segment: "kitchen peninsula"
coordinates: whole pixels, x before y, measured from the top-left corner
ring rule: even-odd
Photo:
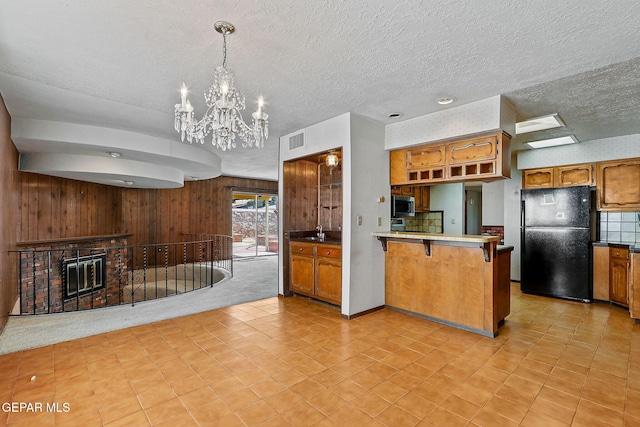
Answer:
[[[385,252],[385,306],[389,308],[494,338],[498,333],[498,329],[510,311],[510,257],[513,247],[499,245],[499,237],[489,236],[435,234],[406,232],[373,232],[374,236],[380,241]]]

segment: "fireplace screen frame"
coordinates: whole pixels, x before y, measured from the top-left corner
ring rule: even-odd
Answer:
[[[104,288],[106,281],[106,253],[100,253],[87,256],[75,257],[63,259],[63,285],[64,299],[72,299]]]

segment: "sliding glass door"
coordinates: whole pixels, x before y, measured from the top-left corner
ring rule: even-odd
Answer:
[[[270,255],[278,255],[278,227],[277,196],[272,194],[234,192],[232,198],[232,230],[234,253],[234,258],[251,257]]]

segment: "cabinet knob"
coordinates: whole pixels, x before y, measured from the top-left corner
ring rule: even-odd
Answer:
[[[299,251],[303,251],[303,248],[301,247],[300,246]]]
[[[331,253],[331,251],[327,251],[326,255],[330,255]]]
[[[619,252],[616,252],[615,255],[618,256],[619,256]]]

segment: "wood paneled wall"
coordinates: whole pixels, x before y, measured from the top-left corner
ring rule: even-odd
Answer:
[[[231,207],[232,191],[237,190],[270,192],[277,195],[277,181],[272,181],[227,177],[185,183],[182,189],[129,189],[28,173],[21,173],[21,197],[18,241],[50,240],[60,238],[126,233],[132,234],[128,244],[136,245],[177,242],[182,241],[182,235],[188,233],[203,233],[231,235],[232,224]]]
[[[21,173],[21,195],[19,233],[19,241],[32,241],[74,237],[102,235],[119,233],[122,227],[121,188],[30,173]]]
[[[283,201],[283,232],[310,230],[314,230],[318,223],[318,166],[317,162],[302,160],[283,162],[283,192],[281,196]],[[280,245],[280,253],[283,263],[283,281],[284,287],[283,292],[284,296],[289,294],[289,243],[287,239],[284,245]]]
[[[17,169],[18,159],[18,153],[10,139],[10,117],[5,107],[4,101],[0,95],[0,199],[2,204],[0,208],[0,333],[4,327],[17,296],[18,285],[18,257],[13,252],[18,236],[19,210],[20,174]]]
[[[211,180],[195,181],[186,182],[183,189],[123,189],[123,218],[124,228],[121,232],[133,234],[129,244],[180,242],[183,234],[201,233],[231,235],[232,225],[232,215],[231,204],[233,191],[262,192],[278,194],[277,181],[271,181],[222,176]]]

